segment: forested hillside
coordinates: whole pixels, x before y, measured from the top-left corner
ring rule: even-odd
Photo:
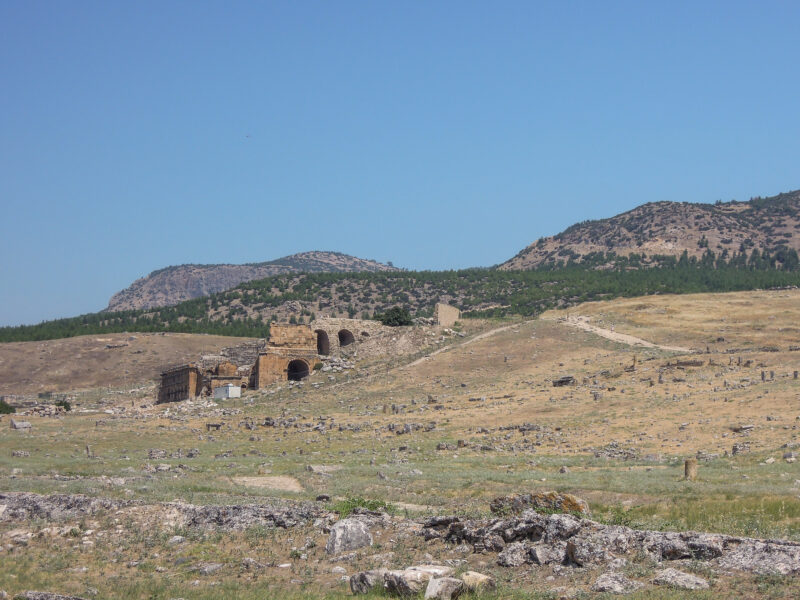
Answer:
[[[549,308],[566,306],[586,301],[616,297],[654,294],[735,291],[800,285],[800,274],[796,259],[780,262],[774,254],[756,252],[734,255],[725,260],[708,249],[703,257],[661,257],[650,268],[638,268],[640,257],[604,255],[595,260],[612,264],[612,268],[596,269],[587,264],[527,271],[504,271],[485,269],[438,272],[325,273],[275,276],[242,284],[232,290],[158,309],[96,313],[29,326],[0,328],[0,341],[43,340],[87,334],[130,331],[165,331],[255,337],[266,337],[270,321],[299,323],[308,322],[316,316],[333,316],[369,318],[394,306],[405,306],[416,316],[431,316],[435,302],[446,302],[462,308],[466,317],[515,315],[531,316]]]
[[[137,280],[128,287],[115,294],[110,300],[106,311],[110,312],[171,306],[181,302],[230,289],[243,282],[282,274],[328,272],[358,272],[397,271],[393,266],[336,252],[322,251],[311,251],[292,255],[270,261],[246,264],[188,264],[166,267]]]

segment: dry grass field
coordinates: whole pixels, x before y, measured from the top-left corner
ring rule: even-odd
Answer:
[[[800,463],[783,458],[800,444],[800,321],[800,290],[724,294],[646,297],[585,304],[529,321],[471,324],[466,338],[452,338],[435,356],[375,360],[343,374],[315,373],[301,385],[280,385],[231,401],[152,405],[152,392],[86,395],[74,411],[59,419],[30,417],[32,432],[10,430],[7,415],[0,423],[0,490],[46,493],[75,493],[152,503],[178,501],[200,504],[258,503],[270,498],[314,501],[322,493],[332,498],[323,507],[357,497],[388,502],[396,524],[375,531],[376,543],[345,563],[332,561],[324,552],[326,535],[313,526],[282,530],[254,527],[239,532],[188,529],[162,510],[139,508],[86,520],[58,523],[68,534],[41,533],[53,524],[0,522],[0,590],[50,589],[105,598],[193,598],[334,597],[350,594],[342,576],[370,566],[400,567],[413,561],[442,561],[495,575],[501,597],[559,598],[565,589],[590,598],[591,569],[499,568],[490,555],[464,553],[437,540],[425,541],[406,518],[437,514],[487,515],[489,500],[503,494],[556,489],[586,498],[596,520],[660,530],[693,530],[800,540]],[[798,597],[800,585],[791,577],[704,573],[714,583],[710,591],[692,593],[649,587],[631,598]],[[0,347],[3,373],[13,372],[18,343]],[[683,481],[683,460],[701,454],[698,480]],[[636,561],[626,568],[629,576],[647,579],[655,567]],[[578,318],[609,333],[605,337],[570,324]],[[651,342],[646,346],[613,340],[618,333]],[[241,565],[250,556],[266,566],[255,573]],[[35,534],[22,546],[11,542],[21,529]],[[197,572],[205,562],[224,565],[209,575]],[[574,384],[555,388],[554,379],[572,375]],[[123,381],[104,381],[98,372],[96,383],[123,389]],[[167,541],[177,533],[187,540],[176,547]],[[206,431],[209,422],[223,422],[220,431]],[[172,348],[148,360],[179,354]],[[494,334],[476,338],[488,328],[498,328]],[[684,568],[703,574],[702,564]],[[690,348],[690,354],[660,346]]]
[[[41,392],[73,392],[103,387],[111,389],[145,385],[154,383],[165,365],[182,363],[197,359],[200,354],[216,354],[223,348],[257,341],[254,339],[206,335],[167,333],[133,333],[84,336],[37,342],[0,343],[0,394],[34,395]]]

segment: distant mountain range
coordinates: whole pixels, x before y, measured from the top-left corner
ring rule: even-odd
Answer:
[[[229,290],[244,282],[282,274],[332,272],[374,272],[399,270],[393,266],[336,252],[312,251],[292,255],[266,262],[240,265],[226,264],[201,265],[197,264],[187,264],[163,268],[135,281],[128,287],[113,295],[106,310],[110,312],[171,306],[187,300]]]
[[[800,191],[794,191],[767,198],[754,198],[749,201],[708,204],[681,203],[664,201],[644,204],[632,210],[610,218],[577,223],[555,236],[541,238],[498,267],[503,270],[528,270],[561,263],[598,262],[598,255],[613,253],[618,256],[647,255],[641,264],[647,266],[648,258],[660,255],[679,256],[686,252],[688,257],[700,257],[708,251],[728,257],[743,251],[751,254],[754,249],[776,253],[781,247],[800,251]]]
[[[541,238],[498,267],[502,270],[527,270],[581,264],[593,268],[620,268],[619,257],[626,257],[623,269],[663,265],[665,257],[709,258],[711,254],[729,261],[739,255],[737,266],[747,266],[754,250],[761,256],[766,252],[777,265],[795,269],[800,242],[800,190],[767,198],[754,198],[746,202],[699,204],[662,201],[643,205],[611,218],[580,222],[553,236]],[[112,297],[107,308],[108,312],[173,306],[181,302],[230,290],[243,283],[273,276],[308,273],[386,272],[399,270],[392,266],[335,252],[312,251],[256,264],[181,265],[164,268],[138,280]]]

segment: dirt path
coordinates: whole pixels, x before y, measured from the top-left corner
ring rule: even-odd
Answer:
[[[640,346],[650,348],[656,348],[669,351],[689,353],[691,350],[683,347],[660,345],[630,335],[619,333],[593,325],[589,321],[589,317],[585,316],[574,316],[570,315],[568,318],[561,317],[557,319],[546,319],[578,328],[616,342],[634,346]]]
[[[400,368],[402,369],[406,369],[422,363],[426,361],[440,353],[451,350],[455,348],[459,348],[492,336],[496,334],[510,329],[514,327],[519,327],[533,321],[524,321],[493,329],[477,335],[463,342],[443,347],[408,364]]]

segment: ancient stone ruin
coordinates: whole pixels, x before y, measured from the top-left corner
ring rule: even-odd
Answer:
[[[434,315],[437,325],[445,327],[452,327],[457,321],[461,319],[461,312],[458,308],[442,303],[437,303],[435,306]]]
[[[270,337],[266,347],[258,356],[252,370],[250,380],[252,389],[259,389],[271,384],[286,380],[297,381],[307,377],[318,361],[317,342],[316,335],[308,325],[288,325],[272,324],[270,328]]]
[[[308,376],[320,361],[320,356],[335,356],[356,348],[358,343],[379,334],[384,327],[380,323],[362,320],[329,318],[316,320],[310,325],[288,325],[275,323],[271,325],[269,340],[259,350],[249,345],[239,353],[227,348],[222,355],[205,355],[200,362],[171,367],[162,372],[158,396],[159,403],[180,401],[201,396],[213,395],[217,388],[232,385],[239,388],[256,390],[281,381],[298,381]]]

